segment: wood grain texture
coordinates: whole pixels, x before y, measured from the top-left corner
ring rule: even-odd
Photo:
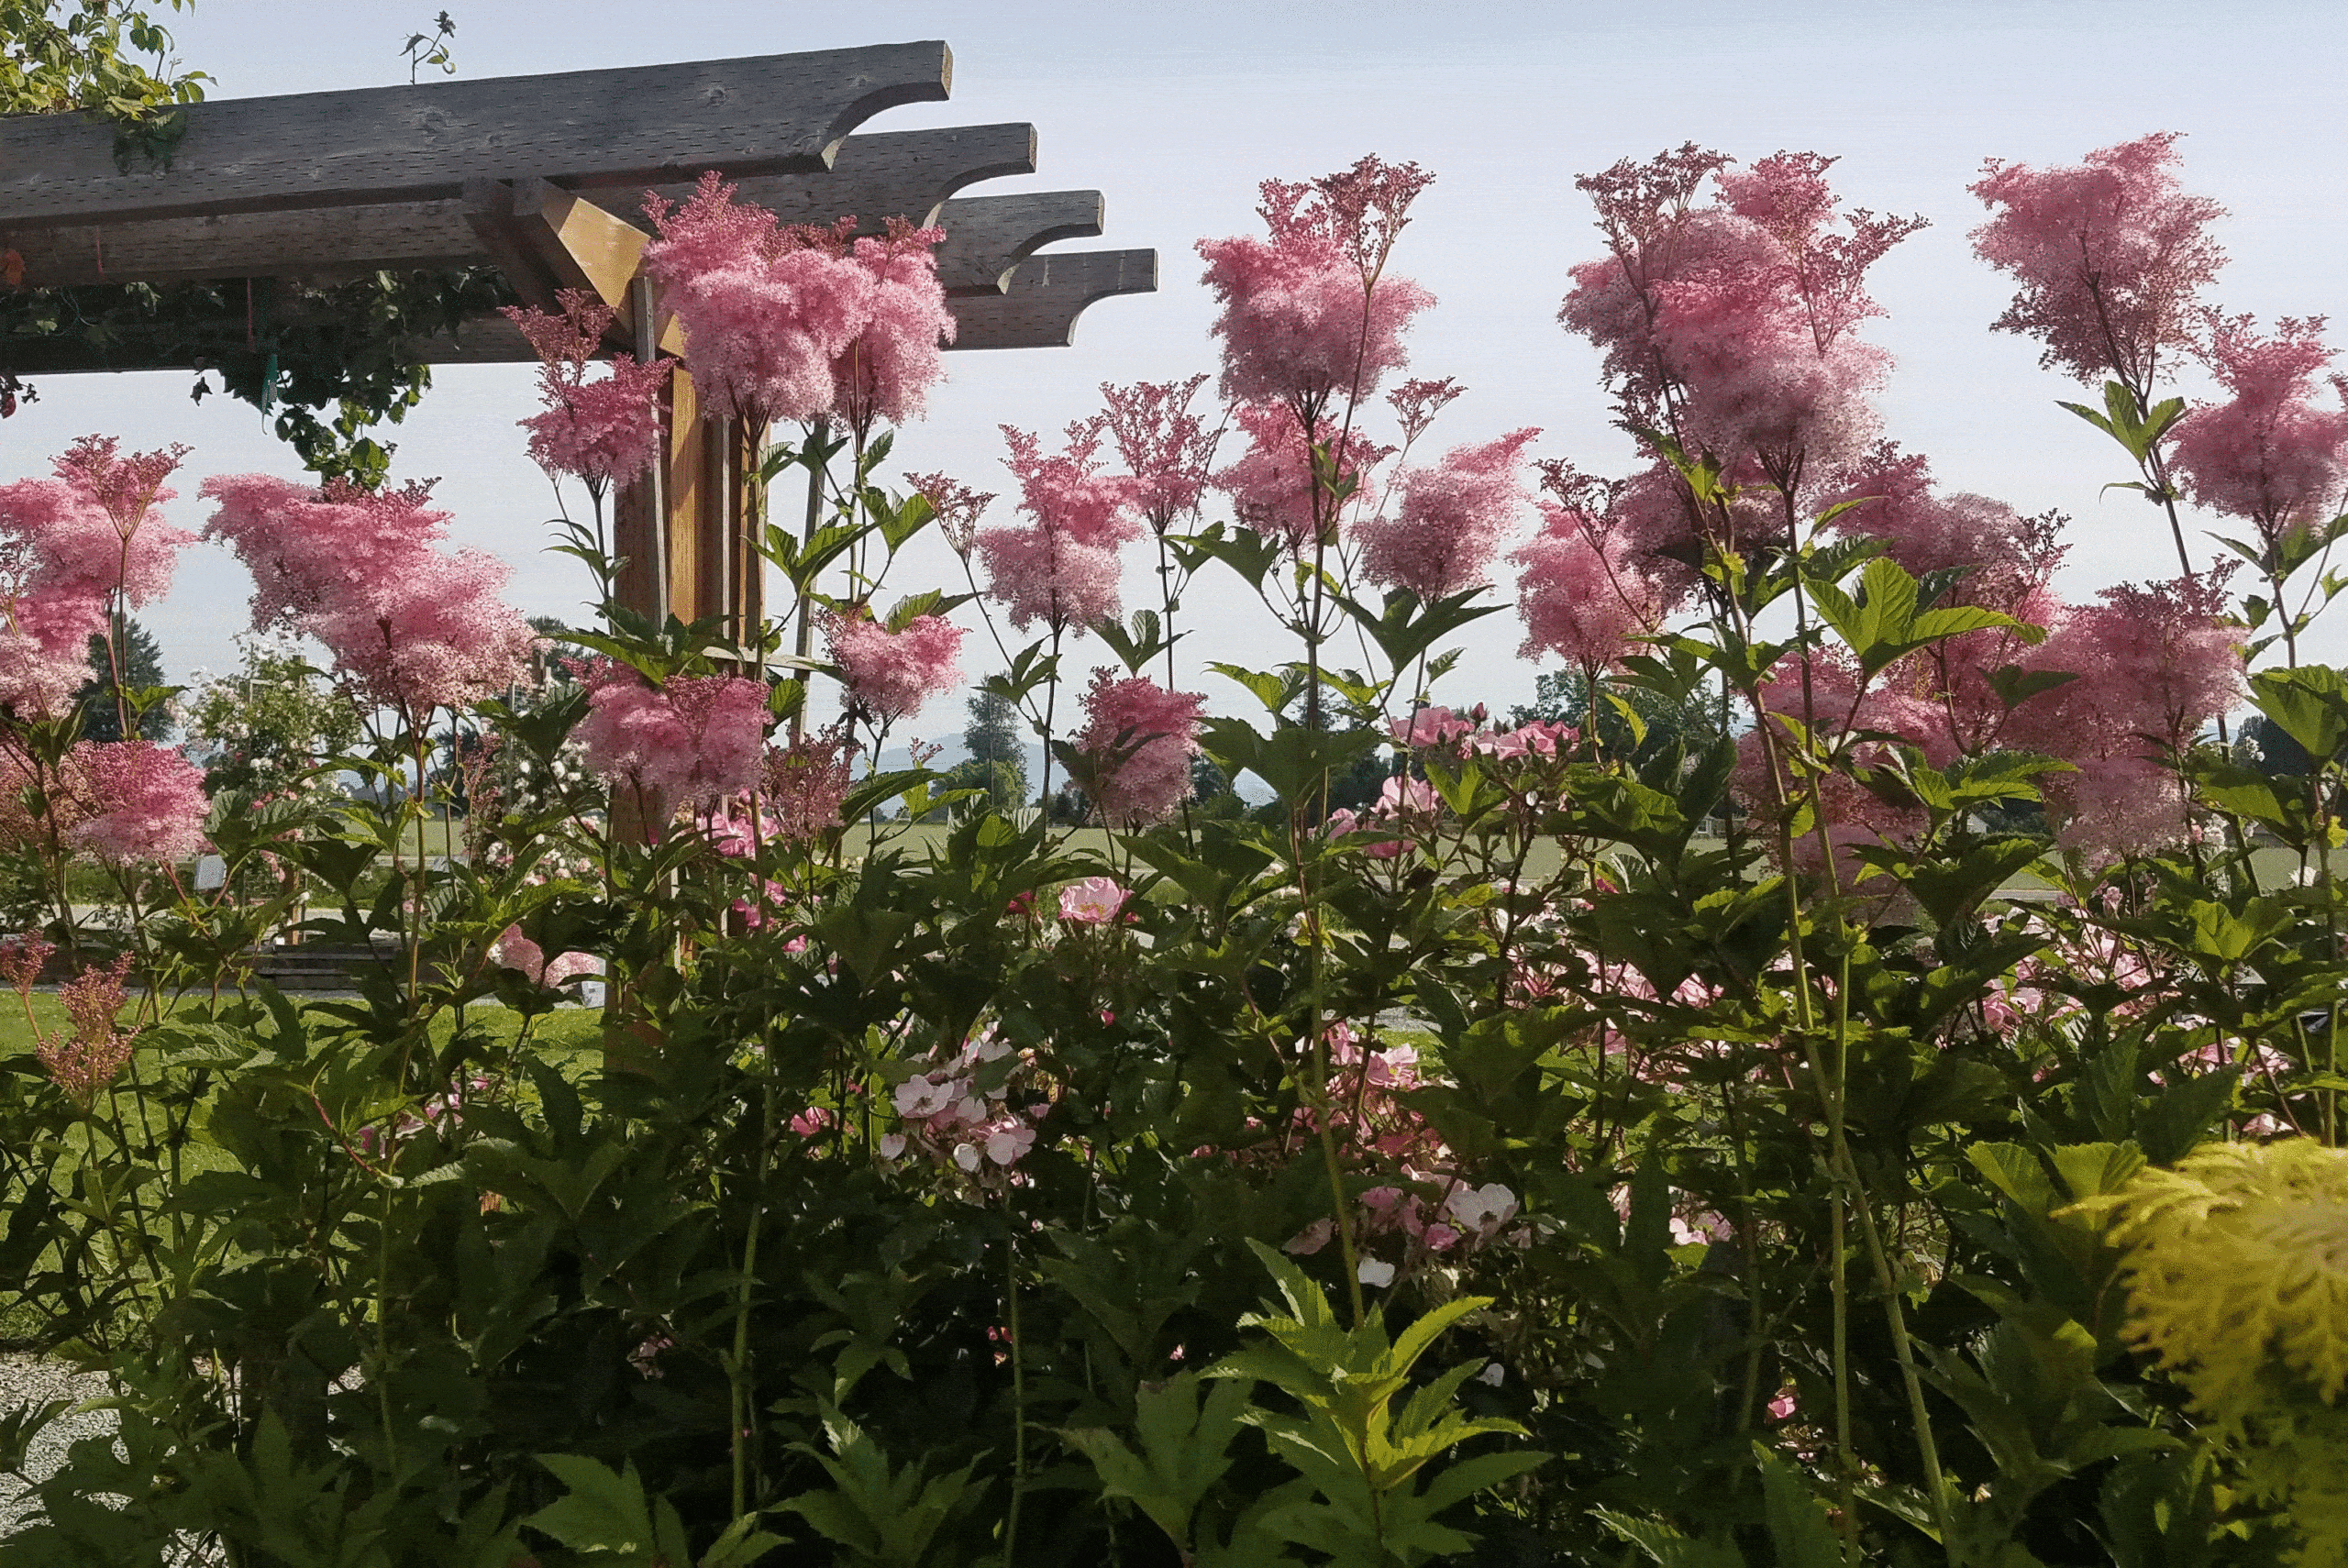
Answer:
[[[1030,123],[1002,124],[851,136],[842,142],[828,171],[738,179],[737,199],[766,205],[787,223],[825,225],[851,214],[877,231],[892,215],[923,225],[934,220],[940,206],[959,191],[983,181],[1036,171],[1036,131]],[[654,187],[656,194],[681,201],[693,190],[689,182]],[[636,203],[623,215],[637,222]],[[732,177],[737,172],[721,164],[713,166]]]
[[[1113,295],[1156,292],[1158,257],[1154,249],[1062,253],[1035,257],[1017,267],[1003,295],[958,298],[949,302],[958,320],[957,349],[991,349],[1073,346],[1077,318],[1091,304]]]
[[[1078,318],[1093,304],[1114,295],[1155,292],[1157,254],[1151,248],[1037,255],[1018,264],[1004,294],[948,298],[958,325],[953,349],[1015,348],[1070,346]],[[28,376],[127,370],[187,370],[244,343],[245,323],[238,317],[170,334],[127,330],[99,345],[79,338],[17,338],[0,344],[0,369]],[[468,320],[456,334],[438,334],[409,344],[421,361],[433,364],[527,363],[536,357],[520,333],[500,316]]]
[[[1069,191],[964,198],[944,202],[936,220],[947,236],[937,254],[939,279],[949,295],[1003,295],[1013,270],[1045,245],[1066,239],[1098,237],[1102,231],[1105,204],[1099,191]]]
[[[0,239],[23,256],[28,282],[43,287],[274,276],[331,282],[381,270],[438,269],[487,264],[492,253],[476,226],[480,215],[460,193],[456,198],[166,218],[125,217],[83,224],[24,226],[0,222]],[[840,146],[832,173],[744,180],[738,199],[768,204],[789,223],[827,223],[838,215],[904,215],[918,223],[933,222],[952,193],[985,180],[1035,171],[1036,132],[1030,124],[1008,124],[848,137]],[[642,228],[641,192],[596,192],[593,204],[632,226]],[[671,200],[691,193],[690,183],[659,187]]]
[[[0,238],[13,227],[458,197],[466,179],[547,178],[580,190],[690,180],[712,166],[739,177],[822,173],[853,127],[891,106],[947,98],[951,83],[951,54],[941,40],[796,54],[249,99],[221,99],[186,106],[186,132],[169,168],[116,169],[111,128],[76,116],[20,116],[0,119]]]

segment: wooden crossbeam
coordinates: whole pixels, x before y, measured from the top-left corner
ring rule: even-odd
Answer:
[[[1005,294],[949,297],[947,304],[958,321],[955,349],[1064,347],[1073,344],[1076,321],[1090,305],[1113,295],[1151,292],[1156,288],[1156,253],[1150,250],[1053,253],[1031,258],[1013,270]],[[248,345],[242,316],[200,327],[128,328],[98,344],[80,337],[19,337],[0,341],[0,368],[28,377],[92,372],[190,370]],[[421,362],[435,364],[527,363],[536,357],[519,333],[499,316],[467,321],[459,332],[411,340],[404,348]]]
[[[1098,191],[1075,191],[957,199],[941,204],[936,221],[948,237],[937,254],[939,279],[949,296],[1005,294],[1013,271],[1045,245],[1066,239],[1098,237],[1102,231],[1105,203]]]
[[[1065,253],[1038,256],[1021,263],[1010,276],[1004,293],[958,298],[948,302],[958,319],[956,349],[1072,347],[1077,318],[1091,304],[1107,297],[1156,291],[1157,254],[1153,248]]]
[[[951,51],[936,40],[786,55],[271,97],[214,100],[183,107],[185,132],[168,168],[117,168],[111,128],[81,116],[18,116],[0,119],[0,234],[14,227],[458,198],[467,180],[542,177],[581,191],[690,180],[714,166],[740,178],[824,172],[854,127],[892,105],[946,99],[951,84]]]
[[[0,243],[20,253],[28,283],[76,287],[108,282],[172,282],[217,278],[288,277],[332,281],[381,270],[439,269],[481,265],[493,259],[477,227],[478,205],[462,195],[444,200],[28,226],[0,223]],[[894,215],[922,225],[936,220],[950,196],[981,181],[1036,171],[1036,130],[1030,124],[1006,124],[848,137],[829,172],[746,179],[737,198],[768,206],[789,223],[825,223],[850,213],[872,223]],[[640,195],[613,193],[596,204],[640,227]],[[691,184],[657,187],[672,200],[691,193]]]

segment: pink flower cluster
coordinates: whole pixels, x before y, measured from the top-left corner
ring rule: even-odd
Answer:
[[[1101,925],[1114,922],[1132,895],[1109,877],[1094,876],[1071,884],[1060,889],[1058,900],[1058,918],[1074,924]]]
[[[490,963],[519,972],[532,984],[550,988],[559,988],[574,979],[604,974],[604,960],[583,952],[566,952],[549,960],[539,944],[526,936],[518,924],[507,927],[489,948],[487,955]]]
[[[896,1085],[891,1096],[903,1130],[880,1140],[880,1154],[892,1163],[914,1153],[951,1174],[967,1196],[978,1197],[999,1191],[1020,1179],[1014,1169],[1035,1146],[1037,1123],[1048,1106],[1029,1102],[1034,1095],[1032,1054],[1018,1053],[990,1028],[966,1041],[960,1048]]]
[[[1409,591],[1423,600],[1434,600],[1486,585],[1490,565],[1529,497],[1520,471],[1524,449],[1540,431],[1526,427],[1486,443],[1456,447],[1434,467],[1406,471],[1399,480],[1400,502],[1390,518],[1383,514],[1356,526],[1356,538],[1362,547],[1361,569],[1371,582]]]
[[[1528,659],[1550,653],[1565,658],[1588,675],[1613,667],[1645,637],[1658,630],[1671,600],[1620,531],[1591,513],[1545,501],[1539,504],[1544,524],[1536,536],[1509,558],[1521,567],[1518,610],[1528,632],[1520,651]]]
[[[1020,509],[1029,520],[1026,525],[987,529],[975,535],[974,547],[989,571],[989,594],[1006,606],[1013,624],[1023,629],[1039,621],[1058,632],[1114,618],[1119,613],[1117,547],[1141,535],[1132,511],[1140,487],[1132,478],[1097,471],[1099,432],[1080,425],[1070,428],[1065,451],[1047,457],[1034,435],[1005,425],[1002,429],[1011,451],[1005,461],[1021,485]]]
[[[2172,458],[2197,503],[2252,522],[2270,545],[2287,534],[2327,522],[2348,503],[2348,408],[2320,408],[2312,401],[2313,382],[2335,357],[2321,342],[2322,319],[2284,319],[2272,337],[2261,337],[2249,318],[2210,317],[2205,354],[2209,365],[2232,395],[2221,403],[2197,406],[2177,429]],[[2337,376],[2331,383],[2344,403],[2348,398]]]
[[[944,233],[892,221],[884,236],[856,237],[853,218],[828,231],[783,226],[769,209],[734,202],[735,188],[710,171],[681,208],[652,196],[645,208],[659,236],[644,251],[643,264],[685,331],[685,362],[713,414],[731,414],[759,425],[772,420],[808,421],[837,413],[861,430],[876,417],[897,423],[916,415],[943,368],[939,348],[955,332],[936,272],[934,251]]]
[[[88,640],[105,631],[116,593],[130,608],[146,604],[168,592],[178,551],[195,537],[161,521],[153,509],[173,494],[162,485],[185,455],[184,447],[120,457],[115,440],[93,436],[78,442],[53,464],[55,478],[16,480],[0,486],[0,705],[27,717],[57,712],[88,678]]]
[[[2168,759],[2233,703],[2240,690],[2243,658],[2215,580],[2206,578],[2104,590],[2096,604],[2066,606],[2032,586],[2009,610],[2049,628],[2043,643],[2032,647],[2009,630],[1980,630],[1899,663],[1861,691],[1854,670],[1832,657],[1811,662],[1806,697],[1801,669],[1790,661],[1764,689],[1768,709],[1799,719],[1824,746],[1856,741],[1851,756],[1863,767],[1888,760],[1874,734],[1916,745],[1931,767],[1947,767],[1958,755],[1995,747],[2039,752],[2072,766],[2040,778],[2062,845],[2097,862],[2178,840],[2188,829],[2185,800]],[[1835,846],[1843,886],[1849,888],[1859,847],[1911,834],[1924,824],[1921,811],[1887,802],[1844,774],[1822,780],[1826,839]],[[2005,666],[2071,678],[2007,710],[1989,676]],[[1757,730],[1740,741],[1739,792],[1756,807],[1774,807]],[[1797,849],[1816,869],[1818,842],[1813,835]]]
[[[678,677],[655,690],[632,669],[605,662],[588,677],[590,710],[572,733],[591,770],[610,782],[654,794],[670,805],[745,792],[759,782],[764,766],[768,693],[763,682],[734,677]]]
[[[1971,237],[1977,255],[2016,280],[2019,291],[1995,326],[2039,339],[2045,347],[2042,362],[2091,385],[2113,376],[2143,395],[2154,382],[2163,351],[2190,348],[2200,293],[2226,259],[2208,228],[2225,213],[2220,204],[2184,193],[2176,177],[2177,133],[2159,133],[2095,151],[2077,166],[2043,169],[1990,160],[1972,191],[1993,214]]]
[[[1169,818],[1191,794],[1191,762],[1200,750],[1194,734],[1204,701],[1199,694],[1172,691],[1146,677],[1119,679],[1104,668],[1096,670],[1082,701],[1087,723],[1074,743],[1089,765],[1084,785],[1102,823],[1114,829],[1138,829]]]
[[[1393,451],[1355,432],[1341,434],[1330,419],[1317,420],[1311,442],[1293,412],[1274,403],[1241,406],[1233,416],[1250,446],[1230,467],[1213,476],[1213,483],[1230,497],[1237,522],[1253,531],[1279,540],[1291,554],[1307,554],[1317,541],[1335,541],[1335,522],[1342,511],[1360,512],[1376,504],[1378,493],[1369,475]],[[1348,491],[1342,500],[1314,470],[1313,448],[1316,444],[1330,451],[1335,462],[1335,483]]]
[[[204,536],[227,541],[256,579],[252,612],[255,629],[284,624],[315,636],[331,650],[338,668],[372,700],[416,718],[437,707],[454,707],[506,690],[524,679],[536,637],[519,613],[499,598],[511,569],[490,552],[468,548],[450,555],[440,550],[449,513],[429,507],[429,484],[370,493],[338,480],[316,491],[267,475],[249,474],[209,479],[201,492],[219,502]]]
[[[1328,1105],[1344,1120],[1344,1148],[1351,1161],[1394,1173],[1401,1178],[1370,1187],[1358,1196],[1352,1224],[1362,1283],[1385,1286],[1440,1256],[1463,1254],[1499,1240],[1523,1241],[1508,1229],[1519,1211],[1515,1193],[1501,1183],[1476,1185],[1457,1169],[1448,1147],[1401,1097],[1431,1082],[1421,1071],[1416,1049],[1407,1044],[1365,1048],[1348,1025],[1337,1021],[1324,1032],[1332,1075],[1326,1089]],[[1283,1244],[1293,1254],[1317,1253],[1335,1238],[1335,1223],[1324,1217]],[[1300,1110],[1300,1122],[1309,1126],[1312,1117]]]
[[[37,1061],[51,1080],[84,1113],[129,1063],[138,1029],[122,1030],[117,1021],[126,1000],[125,988],[133,956],[125,952],[110,966],[90,967],[60,988],[60,999],[71,1025],[70,1032],[52,1038],[41,1032],[36,1047]]]
[[[2231,707],[2239,694],[2243,665],[2235,633],[2223,618],[2221,592],[2210,578],[2145,586],[2125,585],[2103,591],[2098,604],[2072,607],[2054,618],[2045,643],[2022,660],[2029,669],[2070,672],[2079,677],[2021,703],[2005,727],[2005,744],[2043,751],[2073,763],[2077,771],[2046,778],[2043,789],[2063,819],[2059,841],[2095,861],[2181,839],[2187,830],[2185,799],[2166,756],[2190,744],[2204,725]]]
[[[1100,390],[1108,407],[1094,424],[1110,436],[1126,477],[1135,485],[1133,502],[1156,534],[1163,535],[1178,518],[1197,513],[1209,481],[1209,469],[1222,431],[1190,407],[1208,378],[1202,374],[1179,382],[1140,382],[1124,388],[1103,382]]]
[[[168,866],[198,854],[204,846],[209,803],[204,789],[204,770],[174,750],[143,739],[107,743],[81,742],[72,754],[85,789],[84,815],[66,834],[68,841],[118,867],[149,861]]]
[[[1753,465],[1788,485],[1801,472],[1827,470],[1865,448],[1877,419],[1866,398],[1884,379],[1888,357],[1855,338],[1852,327],[1877,311],[1864,287],[1869,267],[1920,224],[1859,213],[1844,219],[1822,177],[1832,160],[1806,153],[1779,153],[1738,174],[1724,172],[1730,160],[1689,147],[1644,165],[1627,161],[1576,182],[1595,199],[1611,255],[1578,267],[1559,319],[1599,347],[1627,412],[1643,425],[1669,431],[1691,452],[1710,453],[1726,469]],[[1706,206],[1694,200],[1708,177],[1717,180],[1720,201]]]
[[[919,615],[896,631],[862,615],[831,615],[825,620],[831,661],[839,667],[850,702],[881,723],[911,717],[932,697],[955,689],[960,679],[958,654],[966,631],[936,614]]]
[[[1196,249],[1208,264],[1203,279],[1221,308],[1211,330],[1223,343],[1222,394],[1234,403],[1274,402],[1316,415],[1333,396],[1365,397],[1383,375],[1406,362],[1401,338],[1413,318],[1434,304],[1432,294],[1410,280],[1383,275],[1385,260],[1412,201],[1431,179],[1412,165],[1393,166],[1366,158],[1351,171],[1308,183],[1265,181],[1258,210],[1269,234],[1199,241]]]
[[[760,767],[761,801],[777,839],[787,844],[808,844],[822,838],[839,826],[843,802],[853,783],[852,762],[857,745],[836,736],[811,733],[786,746],[768,746]]]
[[[668,362],[641,363],[626,353],[613,355],[608,376],[589,381],[587,369],[599,354],[615,313],[583,291],[559,291],[559,315],[508,306],[502,313],[522,331],[540,358],[540,393],[546,411],[518,422],[528,431],[530,457],[551,476],[567,474],[581,480],[594,497],[630,481],[654,463],[663,440],[658,396],[672,370]]]

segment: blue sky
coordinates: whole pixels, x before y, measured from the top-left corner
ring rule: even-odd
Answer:
[[[2154,129],[2183,130],[2187,185],[2229,205],[2221,303],[2263,316],[2348,312],[2347,117],[2338,105],[2335,62],[2348,55],[2348,7],[2306,4],[1911,4],[1448,6],[1220,0],[794,7],[698,0],[633,6],[567,0],[455,4],[457,65],[470,78],[943,37],[956,52],[953,100],[889,112],[868,129],[1027,119],[1040,127],[1039,174],[983,191],[1099,187],[1107,193],[1107,233],[1077,247],[1157,247],[1162,292],[1096,305],[1069,349],[956,355],[929,419],[900,440],[909,463],[1004,489],[997,422],[1053,429],[1094,410],[1096,384],[1213,370],[1192,239],[1250,229],[1257,180],[1312,176],[1372,152],[1436,171],[1395,261],[1442,302],[1413,334],[1413,374],[1456,376],[1470,389],[1430,437],[1446,446],[1538,424],[1537,451],[1616,472],[1631,465],[1626,440],[1610,429],[1591,354],[1554,323],[1570,265],[1592,253],[1595,237],[1573,175],[1692,138],[1748,160],[1785,148],[1834,153],[1846,202],[1932,220],[1877,269],[1875,293],[1890,314],[1868,329],[1899,361],[1885,406],[1888,433],[1932,456],[1943,485],[2073,514],[2070,591],[2174,569],[2157,516],[2133,495],[2098,488],[2124,475],[2101,439],[2052,405],[2077,390],[2037,366],[2035,345],[1987,331],[2007,293],[1965,240],[1982,211],[1966,191],[1985,157],[2058,162]],[[516,566],[514,597],[532,613],[576,610],[576,568],[541,554],[549,495],[512,425],[534,407],[526,369],[450,368],[398,436],[397,474],[437,477],[461,539],[493,547]],[[388,83],[405,79],[398,47],[437,6],[371,0],[202,0],[175,24],[185,61],[217,76],[217,97]],[[188,441],[192,474],[296,467],[249,407],[216,398],[192,403],[183,374],[49,379],[39,403],[0,426],[0,476],[36,472],[75,435],[106,430],[136,447]],[[247,587],[233,561],[192,551],[172,600],[149,615],[174,674],[228,663]],[[1513,615],[1487,620],[1440,698],[1505,704],[1531,694]],[[1202,583],[1190,600],[1198,658],[1278,652],[1224,583]],[[910,560],[905,591],[954,572],[942,553]],[[943,701],[912,729],[942,735],[960,728],[958,703]],[[2348,622],[2316,652],[2348,658]],[[203,513],[189,498],[174,510],[192,527]]]

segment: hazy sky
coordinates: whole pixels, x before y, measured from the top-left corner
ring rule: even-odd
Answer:
[[[1156,247],[1162,291],[1095,305],[1070,349],[955,354],[929,419],[900,438],[909,464],[1006,490],[997,422],[1054,429],[1095,409],[1098,384],[1213,370],[1193,239],[1252,229],[1256,182],[1326,172],[1370,151],[1436,171],[1395,261],[1442,302],[1414,331],[1412,374],[1456,376],[1470,389],[1428,439],[1445,446],[1537,424],[1536,451],[1615,472],[1633,464],[1627,440],[1609,428],[1592,354],[1555,325],[1569,267],[1596,248],[1574,174],[1693,139],[1747,160],[1786,148],[1837,154],[1836,183],[1850,204],[1932,220],[1877,270],[1874,293],[1890,315],[1867,328],[1899,361],[1885,406],[1888,433],[1932,457],[1942,485],[2073,514],[2070,591],[2175,570],[2165,526],[2133,494],[2098,488],[2124,476],[2120,451],[2052,404],[2078,390],[2036,365],[2035,345],[1986,330],[2008,292],[1968,251],[1982,209],[1966,191],[1984,158],[2056,163],[2154,129],[2184,130],[2187,184],[2228,204],[2221,302],[2265,317],[2348,310],[2347,128],[2336,63],[2348,56],[2348,8],[2337,5],[2116,3],[1543,5],[1288,4],[1287,0],[794,6],[709,0],[458,0],[456,61],[467,78],[944,38],[956,54],[953,100],[879,116],[868,130],[1025,119],[1040,127],[1039,174],[969,193],[1096,187],[1107,193],[1106,234],[1059,248]],[[512,423],[535,408],[526,368],[448,368],[398,438],[397,476],[436,476],[462,540],[492,547],[516,566],[514,597],[532,613],[577,613],[577,568],[541,553],[550,496]],[[398,45],[437,7],[375,0],[202,0],[176,24],[183,59],[216,76],[216,97],[384,84],[405,79]],[[297,469],[247,404],[189,401],[185,374],[45,379],[39,403],[0,426],[0,476],[36,472],[75,435],[110,431],[138,448],[183,440],[196,448],[176,515],[198,527],[194,477],[252,469]],[[249,586],[232,560],[191,551],[171,602],[148,614],[174,675],[228,663]],[[1513,614],[1488,619],[1440,699],[1504,704],[1531,695]],[[1193,658],[1281,657],[1226,579],[1192,591]],[[914,558],[895,591],[959,577],[942,552]],[[959,702],[942,701],[911,729],[942,736],[960,728]],[[2317,640],[2321,656],[2348,657],[2346,630]],[[1192,682],[1224,704],[1231,689],[1209,675]]]

